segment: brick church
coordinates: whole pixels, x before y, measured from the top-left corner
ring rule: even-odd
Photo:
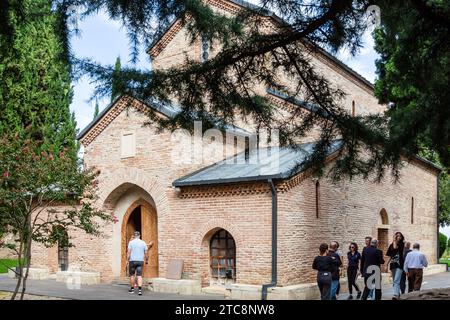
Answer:
[[[226,130],[228,139],[202,137],[200,161],[192,161],[193,142],[190,137],[157,130],[156,125],[144,125],[148,120],[146,113],[151,107],[162,117],[172,117],[178,107],[160,104],[156,101],[144,101],[123,95],[104,109],[77,137],[84,148],[84,165],[100,169],[98,206],[116,216],[118,221],[105,225],[99,238],[67,230],[75,246],[70,249],[34,247],[32,266],[48,268],[52,274],[65,269],[77,268],[86,272],[99,272],[102,281],[109,282],[125,277],[126,246],[134,230],[139,230],[146,242],[155,241],[150,251],[150,262],[144,269],[144,275],[154,286],[174,291],[188,285],[192,293],[212,285],[253,291],[260,295],[264,285],[272,285],[271,292],[279,288],[295,288],[315,281],[315,273],[310,269],[320,243],[338,240],[345,253],[350,242],[356,241],[362,248],[365,236],[378,237],[384,250],[396,231],[401,231],[409,242],[418,242],[432,264],[437,262],[437,176],[440,170],[430,163],[418,158],[406,163],[401,172],[401,181],[395,184],[388,179],[378,185],[358,178],[334,184],[326,178],[317,179],[297,165],[312,151],[317,134],[313,133],[302,141],[299,149],[269,148],[247,151],[240,142],[254,133],[252,126],[242,121]],[[387,106],[378,104],[372,84],[324,51],[318,49],[308,53],[316,66],[333,84],[347,93],[344,103],[349,113],[360,115],[383,112]],[[177,19],[149,50],[153,69],[163,69],[184,62],[186,56],[201,59],[204,47],[200,41],[190,45],[185,26]],[[302,106],[302,102],[266,88],[263,93],[281,110]],[[207,0],[213,9],[228,15],[238,13],[246,3],[232,0]],[[183,262],[182,280],[166,279],[168,266],[175,259]],[[340,144],[337,140],[329,152],[329,167],[332,163]],[[269,28],[276,28],[279,22],[271,15],[263,19]],[[226,159],[221,154],[223,149],[232,150],[232,155]]]

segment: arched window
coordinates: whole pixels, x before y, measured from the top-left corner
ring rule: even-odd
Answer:
[[[382,208],[384,209],[381,209],[379,219],[380,224],[384,225],[388,225],[389,224],[388,217],[386,209]]]
[[[226,280],[228,279],[235,280],[236,276],[236,249],[235,242],[233,238],[229,232],[223,229],[220,229],[213,235],[210,241],[210,265],[212,278]]]
[[[356,114],[356,109],[355,102],[353,99],[352,104],[352,116],[354,117]]]
[[[411,224],[415,223],[414,222],[414,197],[412,197],[411,200]]]
[[[315,205],[316,217],[317,219],[319,218],[320,196],[320,185],[319,181],[316,181],[315,186]]]

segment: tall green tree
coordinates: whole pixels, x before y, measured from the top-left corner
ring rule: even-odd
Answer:
[[[95,119],[98,115],[99,113],[99,105],[97,97],[96,100],[94,112],[93,118]]]
[[[109,221],[110,217],[94,207],[97,172],[83,169],[77,156],[78,146],[75,138],[76,128],[74,117],[69,108],[72,96],[71,81],[71,69],[67,59],[64,31],[61,35],[61,24],[66,18],[63,11],[51,0],[10,0],[2,2],[0,15],[7,28],[0,28],[0,229],[0,235],[6,233],[14,235],[15,242],[7,246],[17,254],[19,262],[18,280],[12,299],[15,299],[20,290],[21,300],[26,292],[29,269],[32,259],[32,247],[34,243],[40,243],[50,247],[60,241],[68,241],[61,230],[70,229],[79,229],[89,234],[98,235],[99,221]],[[66,205],[62,210],[57,208],[62,202]]]
[[[116,61],[114,67],[114,71],[112,75],[112,79],[111,96],[111,102],[119,96],[120,94],[121,89],[120,88],[120,82],[121,81],[117,80],[120,76],[121,68],[121,61],[120,56],[116,58]]]
[[[75,159],[77,151],[75,119],[69,108],[72,97],[70,66],[64,58],[64,52],[60,42],[61,38],[57,28],[58,18],[52,10],[52,1],[46,0],[22,0],[20,10],[15,7],[11,6],[5,15],[9,26],[8,33],[0,33],[0,105],[1,109],[0,118],[0,134],[10,134],[19,133],[25,137],[43,141],[42,149],[57,154],[64,149]],[[18,1],[8,1],[13,3]]]

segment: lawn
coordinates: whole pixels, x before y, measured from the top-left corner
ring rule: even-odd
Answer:
[[[442,258],[438,261],[441,263],[447,263],[447,264],[450,268],[450,258],[448,258],[446,259]]]
[[[0,259],[0,274],[3,273],[7,273],[8,271],[7,267],[14,267],[18,265],[18,260],[16,259]]]

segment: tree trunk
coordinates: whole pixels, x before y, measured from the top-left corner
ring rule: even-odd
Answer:
[[[18,255],[18,263],[19,271],[17,283],[14,291],[11,297],[11,300],[15,300],[16,297],[19,291],[22,280],[22,273],[23,267],[22,262],[23,244],[23,238],[24,237],[20,236],[20,245]]]
[[[23,282],[20,300],[23,300],[26,289],[27,279],[29,274],[29,270],[31,263],[31,252],[32,238],[31,221],[29,221],[28,228],[28,237],[26,246],[25,250],[26,256],[27,261],[26,262],[27,269],[24,277],[23,278]],[[31,219],[31,214],[30,217]]]

